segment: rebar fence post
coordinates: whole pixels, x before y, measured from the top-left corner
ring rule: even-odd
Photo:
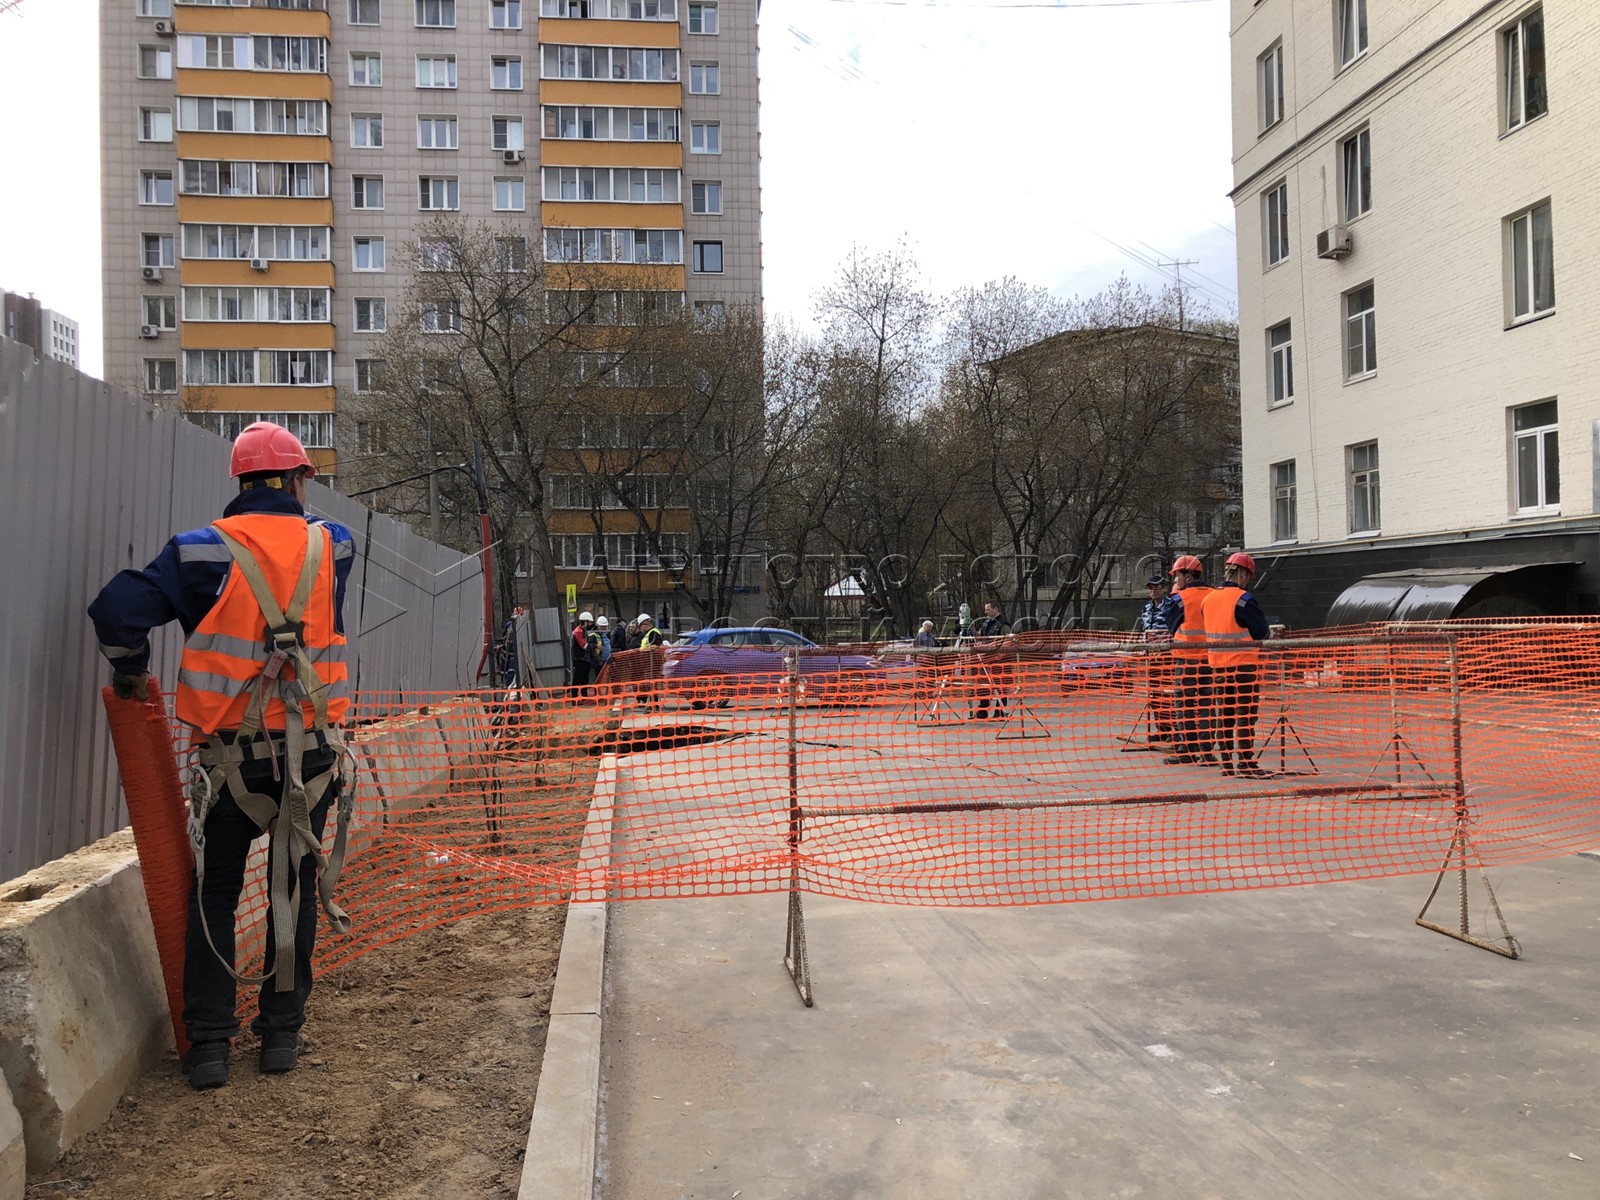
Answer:
[[[799,659],[797,649],[785,651],[788,720],[787,753],[789,814],[786,840],[789,850],[790,876],[784,963],[804,1005],[811,1008],[813,1003],[801,897],[799,852],[803,831],[798,785],[798,733]]]
[[[1452,633],[1446,635],[1450,686],[1450,717],[1454,797],[1453,830],[1440,871],[1416,921],[1417,925],[1512,959],[1520,958],[1520,944],[1510,933],[1487,872],[1478,861],[1490,902],[1501,932],[1499,941],[1471,934],[1468,895],[1468,859],[1477,859],[1470,837],[1470,813],[1464,776],[1464,755],[1462,731],[1462,698],[1458,638]],[[1452,859],[1457,860],[1459,908],[1458,927],[1453,929],[1425,918],[1451,865]]]

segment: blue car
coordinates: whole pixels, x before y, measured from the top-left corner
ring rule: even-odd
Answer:
[[[773,627],[708,627],[678,638],[665,650],[662,679],[689,693],[693,708],[726,707],[734,698],[759,696],[775,699],[780,696],[786,671],[785,650],[800,649],[799,670],[807,699],[849,699],[865,693],[884,675],[884,666],[875,659],[861,654],[831,652],[795,632]]]

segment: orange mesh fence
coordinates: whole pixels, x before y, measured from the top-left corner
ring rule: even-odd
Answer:
[[[1582,621],[1331,630],[1262,643],[1254,674],[1193,675],[1166,643],[1109,635],[1008,641],[928,652],[895,645],[808,651],[791,660],[773,648],[680,647],[613,659],[603,680],[579,693],[363,696],[349,728],[358,764],[351,848],[338,898],[356,922],[350,938],[323,937],[318,962],[325,969],[408,933],[482,912],[575,900],[619,900],[800,891],[895,904],[1016,905],[1237,890],[1439,871],[1456,831],[1465,828],[1483,865],[1509,864],[1600,846],[1596,717],[1600,704],[1600,626]],[[240,915],[240,953],[259,957],[266,894],[258,867]]]

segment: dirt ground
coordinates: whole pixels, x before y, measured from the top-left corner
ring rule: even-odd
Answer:
[[[42,1178],[29,1180],[27,1200],[226,1198],[514,1198],[542,1059],[565,909],[561,906],[485,915],[419,934],[368,955],[320,980],[308,1005],[307,1048],[295,1073],[266,1077],[256,1071],[257,1041],[247,1030],[235,1044],[230,1085],[204,1094],[190,1090],[173,1055],[131,1087],[109,1119]]]

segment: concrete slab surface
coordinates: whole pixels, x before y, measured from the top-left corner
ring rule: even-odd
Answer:
[[[1492,873],[1524,958],[1513,962],[1413,925],[1432,879],[1419,877],[1218,895],[1024,908],[950,909],[879,906],[806,896],[805,908],[816,1008],[804,1009],[782,964],[786,908],[784,895],[620,903],[611,906],[597,1194],[608,1200],[773,1200],[926,1200],[1105,1197],[1283,1200],[1287,1198],[1593,1198],[1600,1189],[1600,861],[1574,856]],[[1454,876],[1430,914],[1455,921]],[[1475,890],[1471,908],[1475,930],[1489,929],[1493,914]]]

